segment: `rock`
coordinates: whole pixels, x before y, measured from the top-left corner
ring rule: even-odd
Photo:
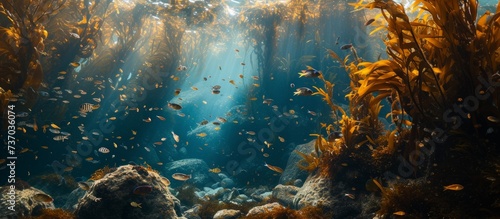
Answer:
[[[240,195],[239,191],[235,188],[231,189],[226,189],[224,192],[222,199],[223,202],[228,202],[232,200],[238,196],[239,195]]]
[[[272,196],[272,192],[265,192],[261,194],[253,194],[251,195],[252,199],[256,200],[258,202],[263,202],[269,200]]]
[[[213,218],[216,219],[236,219],[243,215],[243,213],[239,210],[226,209],[222,209],[222,210],[217,211]]]
[[[195,205],[190,209],[186,210],[184,213],[184,217],[188,219],[200,219],[202,218],[198,215],[199,213],[199,211],[201,207],[201,205],[197,204]]]
[[[216,188],[220,187],[220,182],[217,182],[215,183],[210,186],[212,189],[216,189]]]
[[[289,157],[288,160],[287,165],[284,170],[284,171],[281,176],[279,182],[281,184],[290,184],[294,182],[294,180],[298,179],[305,180],[309,174],[308,173],[308,172],[300,169],[297,165],[298,162],[303,159],[300,155],[295,152],[292,152]],[[296,146],[295,150],[307,154],[309,154],[314,151],[314,146],[315,140],[311,141],[311,142],[299,145]]]
[[[204,191],[195,191],[196,196],[199,198],[201,198],[205,196],[206,194],[206,192]]]
[[[76,205],[78,204],[79,199],[85,195],[86,191],[85,191],[80,188],[78,188],[74,190],[69,194],[65,204],[61,207],[66,210],[73,211],[76,209]]]
[[[230,178],[225,174],[223,173],[219,173],[218,175],[221,179],[228,178]]]
[[[271,211],[275,208],[282,207],[278,202],[274,202],[272,203],[271,203],[260,206],[252,207],[254,208],[250,209],[246,216],[248,217],[248,216],[265,213],[266,212]]]
[[[300,209],[307,206],[321,206],[327,209],[333,208],[335,202],[334,197],[333,186],[330,179],[324,178],[318,175],[310,175],[306,180],[304,184],[298,191],[294,198],[292,207],[296,209]]]
[[[225,188],[219,187],[218,188],[210,190],[211,191],[207,191],[205,195],[207,195],[211,197],[215,197],[222,193],[224,189]]]
[[[231,188],[235,186],[235,184],[233,180],[229,178],[223,178],[221,182],[220,181],[220,186],[222,186],[224,188]]]
[[[244,194],[242,194],[238,195],[235,199],[234,197],[233,201],[239,204],[250,203],[248,202],[253,202],[253,200],[248,198],[249,197]]]
[[[277,199],[278,199],[279,203],[283,205],[284,206],[289,206],[289,207],[293,205],[293,200],[299,189],[298,187],[290,185],[283,185],[279,184],[273,189],[272,196]]]
[[[293,183],[294,186],[301,187],[303,184],[303,180],[299,179],[296,179]]]
[[[16,189],[12,190],[10,186],[4,186],[0,188],[0,218],[16,218],[20,216],[28,217],[31,216],[37,216],[41,214],[41,210],[47,208],[53,209],[54,205],[52,201],[49,202],[39,201],[33,197],[38,194],[49,195],[44,192],[40,190],[33,187],[25,188],[21,190]],[[14,206],[13,211],[8,207]],[[10,204],[11,200],[15,200],[15,203],[11,203]]]
[[[165,185],[161,182],[161,178],[156,172],[150,171],[141,166],[126,165],[120,167],[104,176],[102,179],[96,180],[87,192],[79,202],[75,211],[75,215],[79,218],[84,218],[103,219],[107,218],[124,219],[160,218],[169,219],[177,219],[176,209],[180,209],[180,204]],[[133,202],[141,207],[132,206]]]
[[[261,186],[257,188],[249,188],[245,190],[245,194],[246,194],[253,199],[260,202],[263,201],[267,200],[272,197],[272,193],[268,187],[264,186]]]
[[[209,168],[207,164],[203,160],[197,159],[183,159],[181,160],[175,161],[168,163],[164,165],[164,171],[161,172],[170,179],[173,173],[179,173],[190,174],[191,178],[186,182],[196,185],[197,187],[201,187],[208,186],[214,182],[218,181],[217,174],[212,178],[209,174]],[[182,185],[183,182],[175,180],[171,180],[171,187],[176,187]]]

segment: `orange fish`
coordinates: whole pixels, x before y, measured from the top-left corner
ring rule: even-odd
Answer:
[[[393,215],[402,216],[404,216],[406,213],[403,211],[396,211],[398,212],[394,212]]]
[[[444,190],[442,191],[450,190],[455,191],[459,191],[463,189],[464,187],[462,185],[458,184],[450,184],[452,185],[444,186],[443,185]]]
[[[280,173],[284,172],[282,171],[284,170],[279,167],[267,164],[266,162],[265,165],[265,166],[271,170],[276,172]]]
[[[36,122],[36,118],[34,118],[34,121],[33,128],[35,132],[38,131],[38,127]]]

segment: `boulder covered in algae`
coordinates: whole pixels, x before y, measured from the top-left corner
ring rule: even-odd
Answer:
[[[182,159],[165,164],[163,174],[166,176],[170,176],[175,173],[181,173],[191,175],[191,177],[188,182],[197,186],[197,187],[201,187],[208,186],[212,183],[219,181],[219,178],[214,175],[209,175],[209,167],[206,162],[200,159]],[[180,181],[172,181],[172,187],[174,188],[179,186],[184,183]]]
[[[46,208],[54,209],[53,199],[48,195],[42,191],[38,189],[31,187],[25,187],[25,188],[16,186],[14,190],[8,185],[0,188],[0,218],[16,218],[22,216],[27,217],[32,216],[36,216],[40,215],[42,210]]]
[[[180,215],[180,206],[178,201],[170,192],[166,182],[155,172],[142,166],[127,165],[119,167],[115,170],[107,174],[101,179],[95,181],[85,195],[81,198],[76,207],[75,214],[77,217],[83,219],[88,218],[97,219],[101,218],[130,219],[156,218],[173,219],[177,218],[176,209]]]
[[[334,205],[334,188],[330,179],[322,177],[318,174],[316,175],[310,175],[306,180],[303,185],[298,191],[293,200],[293,207],[298,210],[307,206],[315,206],[322,207],[326,208],[330,210]]]
[[[371,202],[365,202],[366,197],[364,194],[361,199],[353,190],[351,186],[341,181],[336,181],[334,185],[331,178],[325,177],[320,174],[315,174],[308,177],[293,199],[292,207],[295,209],[303,209],[309,206],[320,208],[324,212],[336,218],[362,218],[369,217],[366,212],[362,212],[364,208],[370,208],[374,204]],[[360,198],[363,202],[359,202]]]

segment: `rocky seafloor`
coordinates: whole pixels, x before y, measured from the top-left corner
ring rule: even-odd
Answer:
[[[281,175],[280,183],[273,188],[265,186],[253,187],[249,184],[240,188],[228,174],[210,172],[208,166],[204,161],[197,159],[187,159],[176,161],[166,164],[164,169],[160,172],[137,165],[126,165],[113,168],[100,179],[87,181],[88,188],[84,189],[79,187],[65,195],[52,196],[55,200],[39,200],[33,197],[36,193],[51,196],[51,191],[57,186],[33,185],[16,190],[16,214],[10,214],[25,218],[51,218],[43,215],[48,213],[42,209],[54,209],[58,208],[70,213],[76,218],[102,219],[109,218],[186,218],[190,219],[207,218],[258,218],[275,210],[295,212],[315,206],[325,218],[333,215],[345,218],[364,217],[373,217],[377,207],[376,197],[372,196],[359,197],[348,197],[344,194],[352,193],[351,187],[340,185],[333,186],[330,179],[323,178],[318,174],[309,174],[301,170],[295,165],[299,158],[295,153],[289,159],[289,163]],[[173,180],[166,182],[164,178],[178,172],[190,174],[192,178],[185,182]],[[6,201],[7,197],[3,195],[0,207],[2,213],[0,218],[12,218],[9,214]],[[314,142],[297,146],[297,150],[309,153],[314,149]],[[47,191],[40,190],[36,187],[43,188]]]

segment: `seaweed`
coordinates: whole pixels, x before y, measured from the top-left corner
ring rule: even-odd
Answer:
[[[43,209],[41,215],[33,218],[36,219],[75,219],[76,217],[75,215],[70,212],[64,210],[59,208],[55,209],[53,209],[45,208],[47,209]]]
[[[444,1],[415,1],[411,8],[418,12],[416,18],[411,21],[402,5],[391,1],[375,1],[366,3],[362,0],[353,4],[355,11],[364,8],[380,10],[379,18],[385,19],[370,34],[387,29],[385,42],[389,59],[380,59],[375,62],[369,62],[360,58],[355,47],[350,48],[353,61],[348,55],[343,59],[332,50],[326,50],[331,58],[339,62],[350,76],[350,91],[346,96],[349,100],[349,112],[343,112],[332,100],[334,84],[321,77],[325,88],[314,87],[318,96],[331,108],[333,124],[321,123],[321,127],[326,129],[327,136],[337,129],[343,136],[332,141],[323,141],[323,133],[316,133],[315,153],[300,155],[305,159],[299,162],[300,167],[327,176],[332,180],[338,179],[348,183],[358,183],[356,179],[335,176],[359,169],[358,179],[366,179],[370,176],[378,176],[387,171],[397,171],[398,159],[415,161],[415,151],[420,152],[432,143],[441,145],[432,149],[420,164],[408,164],[416,180],[386,179],[390,186],[384,190],[379,182],[382,193],[381,214],[385,215],[397,212],[412,217],[425,217],[425,212],[451,216],[481,214],[486,216],[491,214],[480,212],[479,205],[471,206],[456,198],[467,196],[476,199],[478,193],[487,192],[481,206],[489,206],[484,212],[491,212],[497,200],[491,197],[498,193],[498,186],[490,187],[488,191],[475,187],[473,182],[480,183],[483,189],[493,185],[485,180],[498,160],[488,153],[497,154],[497,143],[489,133],[496,132],[498,125],[495,119],[500,115],[497,84],[498,80],[498,49],[500,45],[499,25],[500,21],[500,3],[495,14],[487,12],[476,21],[477,1],[448,2]],[[442,186],[458,182],[472,190],[454,195],[449,193],[441,194]],[[390,118],[394,128],[386,129],[379,120],[379,114],[386,99],[391,111],[386,117]],[[416,189],[427,192],[410,195]],[[477,168],[488,170],[483,173],[474,172]],[[429,193],[438,194],[433,198],[429,197]],[[470,212],[459,210],[467,208]]]
[[[112,172],[110,168],[106,165],[106,166],[102,168],[97,170],[91,175],[90,180],[96,181],[97,180],[101,179],[107,174],[111,172]],[[146,172],[147,174],[147,171]]]
[[[0,28],[0,70],[3,74],[0,83],[0,88],[2,88],[2,103],[6,101],[10,97],[3,94],[6,91],[16,94],[23,89],[27,90],[32,89],[37,90],[43,78],[43,71],[40,62],[40,57],[44,52],[45,46],[44,41],[48,36],[48,32],[44,26],[50,16],[57,13],[63,6],[65,0],[51,1],[26,0],[21,1],[5,0],[0,3],[0,15],[2,22]],[[32,100],[28,99],[28,106],[34,103]],[[2,114],[6,107],[1,107],[0,114]],[[31,5],[36,5],[36,7],[27,7]]]
[[[178,188],[178,194],[176,195],[177,199],[179,199],[181,203],[188,206],[192,206],[195,204],[196,204],[198,199],[196,194],[194,193],[198,190],[197,189],[194,185],[189,184],[185,184]]]

